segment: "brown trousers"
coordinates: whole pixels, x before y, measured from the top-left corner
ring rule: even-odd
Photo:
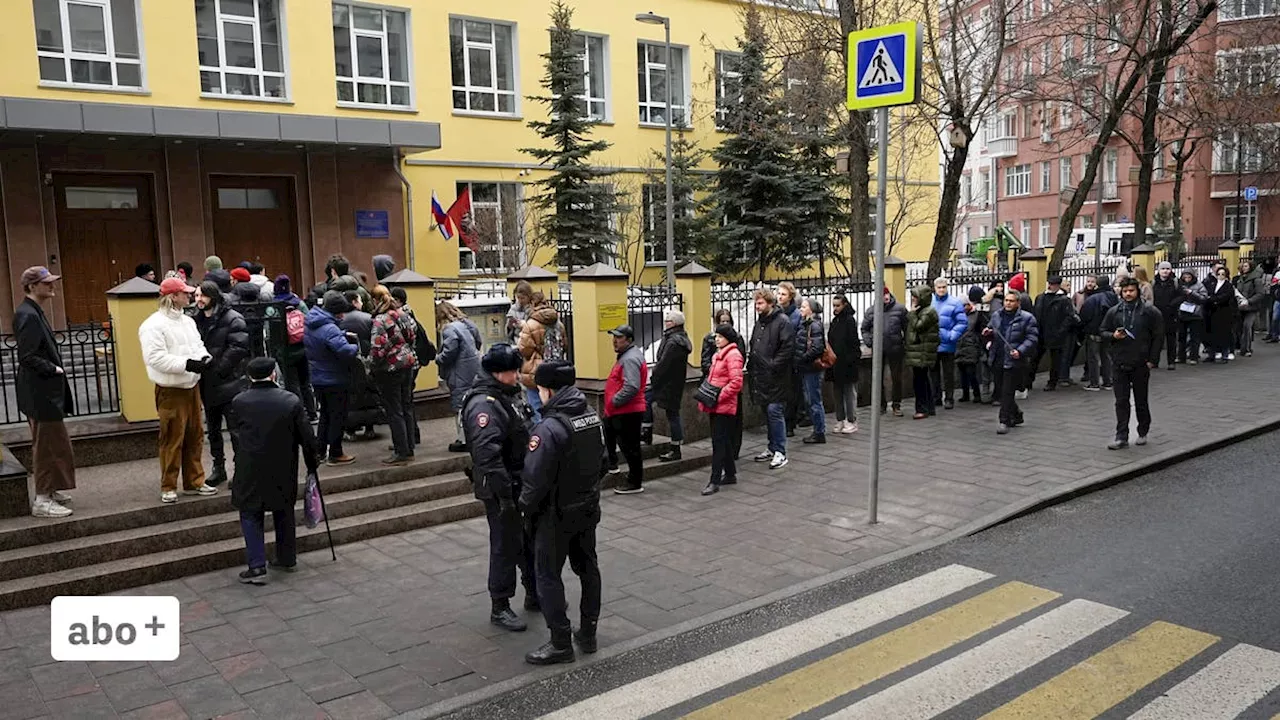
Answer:
[[[155,392],[159,423],[159,457],[162,474],[162,492],[176,491],[178,477],[181,470],[184,490],[194,490],[204,485],[204,470],[202,464],[203,439],[202,410],[198,387],[187,389],[157,386]]]
[[[35,491],[37,496],[50,496],[54,491],[69,490],[76,488],[72,445],[64,422],[60,420],[46,421],[37,421],[28,419],[33,441],[32,456]]]

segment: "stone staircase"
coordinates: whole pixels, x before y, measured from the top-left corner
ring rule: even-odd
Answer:
[[[146,504],[75,515],[56,521],[22,518],[0,524],[0,611],[46,603],[58,595],[95,595],[241,565],[245,561],[238,514],[231,506],[229,491],[210,498],[183,497],[173,505]],[[326,468],[320,476],[335,544],[349,543],[483,515],[483,505],[472,497],[470,482],[462,472],[470,462],[465,455],[443,452],[421,454],[413,464],[396,468],[372,467],[354,470]],[[654,446],[645,446],[645,480],[669,476],[710,464],[709,452],[686,446],[683,460],[667,463],[656,461],[666,439],[656,438]],[[299,552],[323,549],[328,543],[323,523],[310,531],[302,523],[301,505],[297,508]],[[611,488],[622,476],[614,473],[605,478],[604,487]],[[268,518],[269,555],[274,541]]]

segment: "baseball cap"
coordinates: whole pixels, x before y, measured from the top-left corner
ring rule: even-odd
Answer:
[[[624,337],[630,339],[634,339],[634,331],[630,325],[622,324],[611,330],[605,331],[609,334],[615,337]]]
[[[61,276],[52,274],[45,266],[33,266],[24,270],[21,276],[21,284],[23,287],[39,283],[51,283],[59,280]]]
[[[171,295],[179,293],[192,293],[196,291],[196,288],[187,284],[184,280],[176,277],[166,278],[160,285],[160,295]]]

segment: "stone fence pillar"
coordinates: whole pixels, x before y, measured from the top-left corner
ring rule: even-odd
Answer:
[[[1219,255],[1223,260],[1229,272],[1233,277],[1238,271],[1241,252],[1241,246],[1233,240],[1228,240],[1218,246]]]
[[[606,380],[615,362],[615,356],[610,336],[605,332],[628,322],[627,301],[628,274],[600,262],[571,274],[572,290],[574,363],[578,379]]]
[[[158,420],[154,386],[147,374],[138,332],[141,325],[158,308],[159,286],[141,278],[134,278],[107,291],[108,309],[112,324],[113,349],[121,414],[128,423]]]
[[[1049,258],[1044,249],[1036,248],[1022,253],[1020,260],[1021,270],[1027,275],[1026,292],[1033,298],[1045,290]]]
[[[905,306],[909,306],[907,294],[906,261],[891,255],[887,255],[884,260],[884,274],[885,284],[897,300]],[[873,288],[873,292],[877,293],[877,298],[882,298],[883,288]]]
[[[702,338],[714,329],[712,314],[714,310],[711,298],[712,271],[695,262],[691,262],[675,272],[676,289],[682,296],[686,330],[694,346],[694,351],[688,356],[688,365],[700,368],[700,350]]]

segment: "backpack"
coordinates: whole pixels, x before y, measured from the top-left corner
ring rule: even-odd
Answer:
[[[291,345],[295,345],[303,342],[305,326],[305,317],[301,311],[294,306],[286,312],[285,319],[287,334],[287,342]]]
[[[415,331],[414,350],[420,367],[424,367],[435,359],[437,355],[437,351],[431,340],[429,335],[421,323],[412,314],[411,317],[415,325]]]
[[[550,326],[545,326],[543,360],[565,360],[567,355],[565,345],[565,341],[562,323],[558,321]]]

